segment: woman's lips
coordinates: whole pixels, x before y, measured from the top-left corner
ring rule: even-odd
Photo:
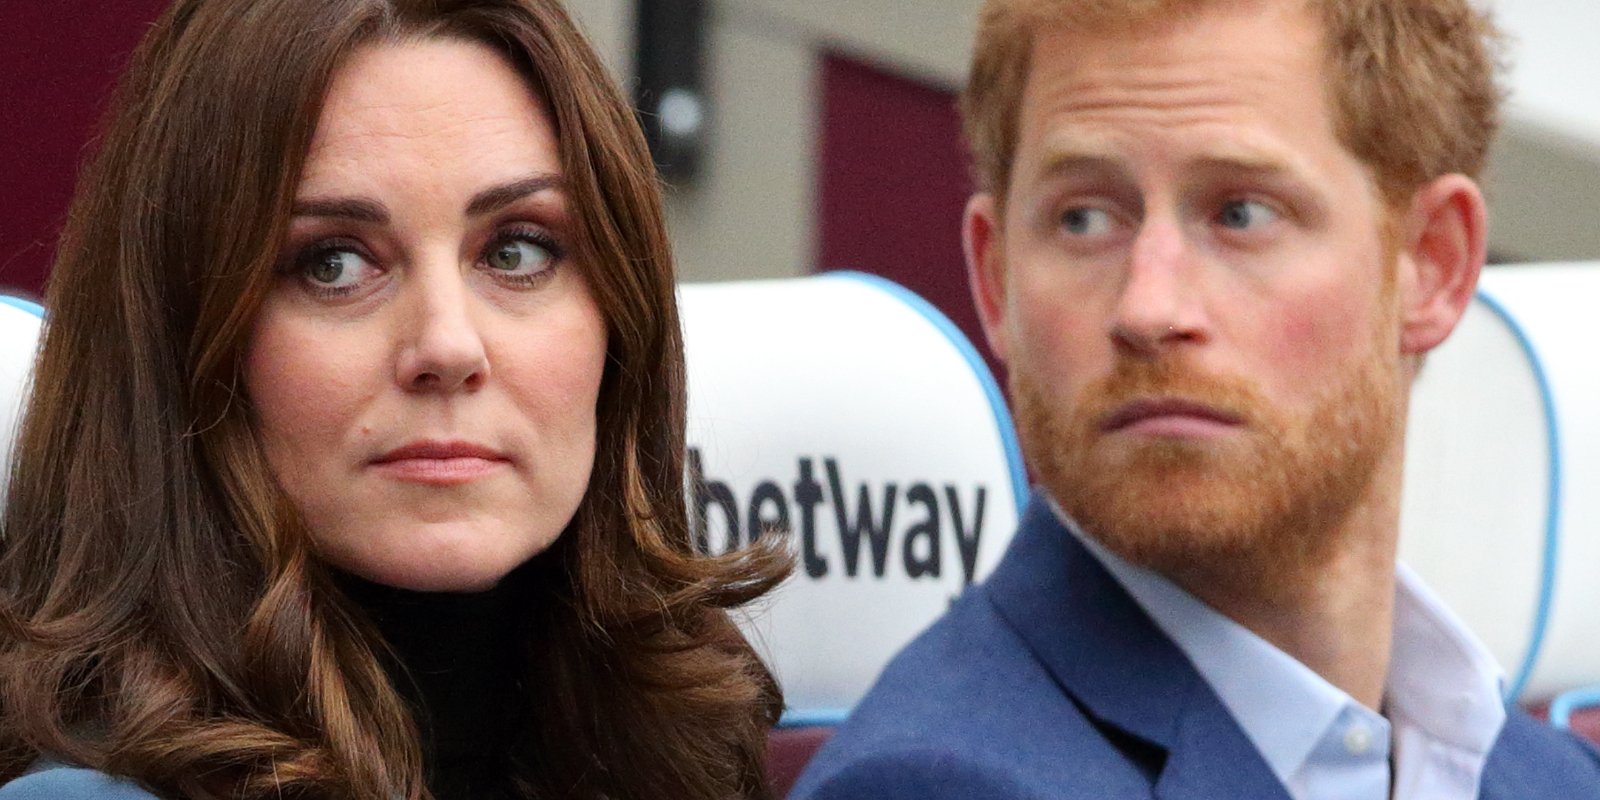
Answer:
[[[381,474],[396,480],[438,486],[460,485],[483,477],[510,465],[511,459],[504,454],[487,447],[468,442],[436,441],[420,441],[408,444],[385,453],[372,461],[369,465]]]
[[[1203,438],[1221,435],[1237,428],[1243,423],[1239,415],[1199,403],[1177,398],[1156,398],[1136,400],[1120,406],[1104,418],[1101,429],[1105,433],[1123,432],[1158,437],[1187,438]]]

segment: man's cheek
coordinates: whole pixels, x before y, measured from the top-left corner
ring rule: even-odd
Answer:
[[[1295,303],[1281,306],[1278,313],[1264,318],[1268,326],[1263,339],[1271,359],[1290,380],[1313,377],[1333,365],[1345,365],[1352,359],[1368,357],[1374,336],[1375,310],[1371,304],[1353,301],[1345,292],[1330,289],[1305,296]]]
[[[1076,362],[1090,356],[1096,348],[1109,348],[1109,342],[1103,326],[1097,326],[1091,317],[1087,303],[1074,304],[1057,295],[1040,292],[1032,292],[1018,296],[1022,301],[1014,305],[1010,328],[1009,349],[1020,357],[1021,351],[1029,351],[1037,358],[1053,362]]]

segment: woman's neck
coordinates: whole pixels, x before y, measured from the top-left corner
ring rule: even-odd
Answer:
[[[504,790],[510,773],[509,752],[528,722],[524,687],[527,621],[532,613],[526,576],[514,572],[493,589],[475,593],[425,593],[392,588],[345,575],[339,581],[349,597],[368,614],[392,652],[383,658],[395,688],[408,703],[419,727],[429,788],[439,800],[492,797]]]

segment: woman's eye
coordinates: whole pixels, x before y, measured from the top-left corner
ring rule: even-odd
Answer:
[[[1238,200],[1225,203],[1218,215],[1218,223],[1226,228],[1243,231],[1258,227],[1276,220],[1278,216],[1276,212],[1266,204],[1259,201],[1249,200]]]
[[[301,270],[306,279],[319,289],[338,291],[349,289],[360,282],[370,266],[365,258],[351,249],[328,248],[312,252],[302,263]]]
[[[1061,226],[1068,233],[1074,236],[1101,236],[1110,232],[1113,222],[1111,214],[1106,209],[1091,207],[1079,207],[1066,210],[1061,216]]]
[[[532,278],[550,270],[557,256],[553,245],[542,243],[525,234],[518,234],[503,238],[493,243],[484,255],[485,265],[491,270],[507,277],[522,278]]]

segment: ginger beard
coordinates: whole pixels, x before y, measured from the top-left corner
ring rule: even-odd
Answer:
[[[1352,511],[1368,497],[1381,462],[1402,433],[1407,385],[1399,352],[1397,323],[1391,313],[1372,338],[1372,349],[1351,362],[1306,413],[1292,414],[1266,400],[1247,380],[1202,374],[1168,354],[1146,360],[1120,356],[1113,372],[1064,404],[1025,364],[1015,364],[1010,379],[1022,445],[1045,488],[1082,531],[1122,557],[1171,577],[1194,574],[1236,585],[1259,587],[1295,582],[1328,560]],[[1103,422],[1116,408],[1136,398],[1158,396],[1187,398],[1240,416],[1243,430],[1222,440],[1117,437],[1102,430]],[[1383,308],[1394,310],[1392,278],[1383,280]]]

